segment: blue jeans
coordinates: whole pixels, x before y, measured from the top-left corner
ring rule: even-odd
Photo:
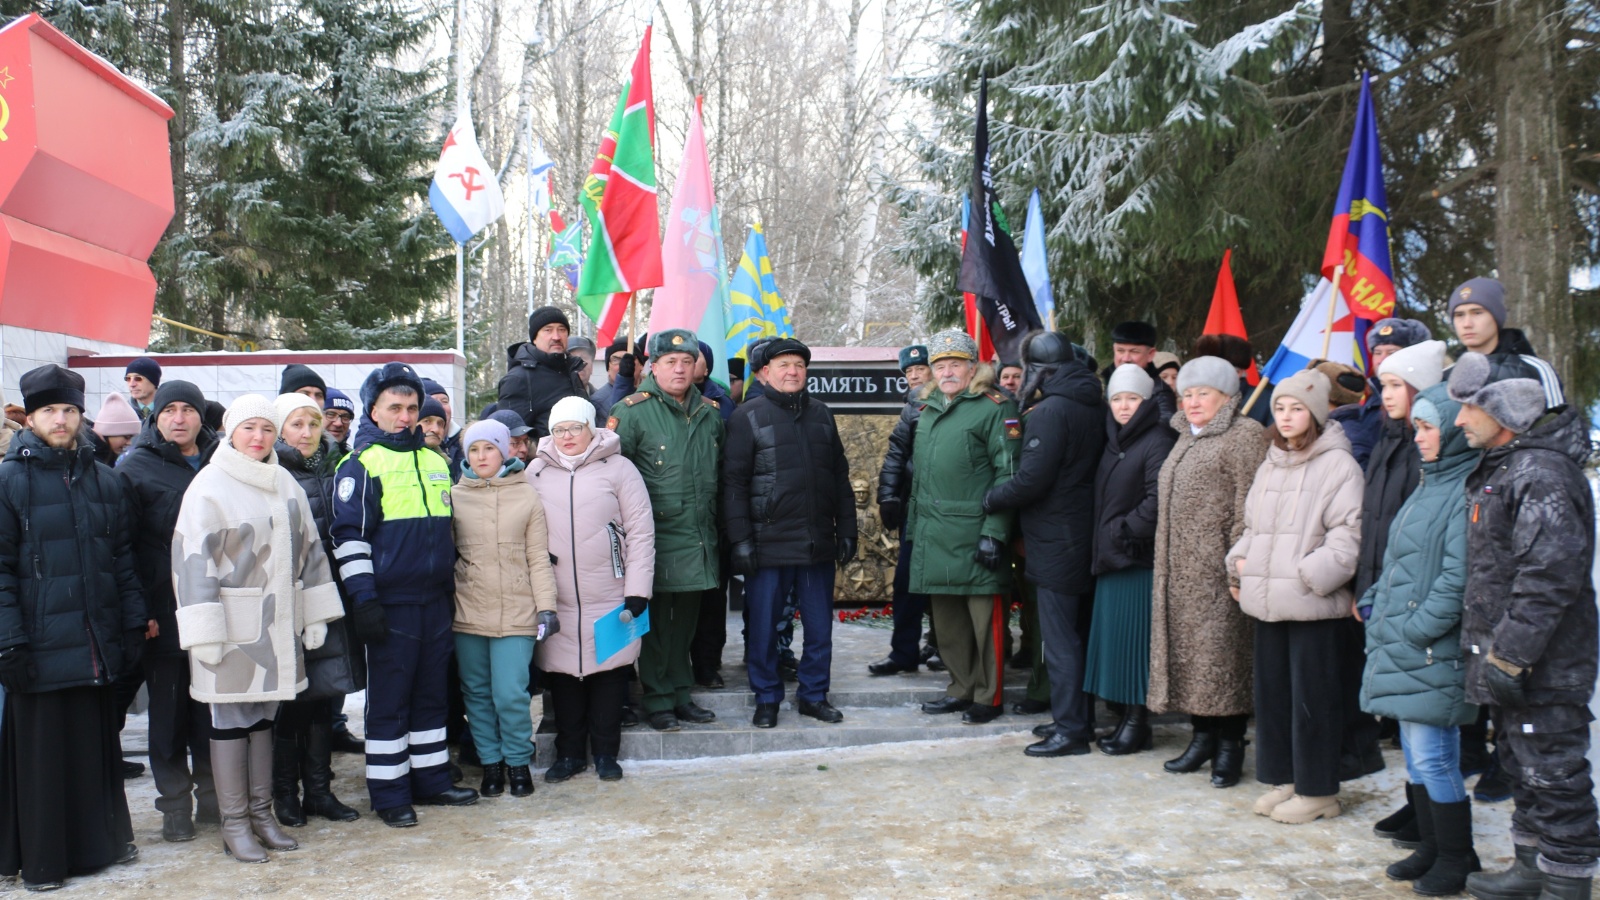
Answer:
[[[826,699],[830,684],[831,660],[831,628],[833,617],[834,564],[830,562],[805,566],[763,567],[746,580],[746,600],[749,613],[749,638],[752,642],[747,648],[747,670],[750,683],[758,703],[778,703],[784,698],[784,686],[778,671],[778,621],[781,617],[785,599],[792,589],[797,600],[802,624],[804,641],[798,674],[797,699],[808,702],[819,702]]]
[[[1453,803],[1466,800],[1467,794],[1459,768],[1460,751],[1459,730],[1456,726],[1442,727],[1401,720],[1399,724],[1401,740],[1410,781],[1415,784],[1424,786],[1431,801],[1437,803]]]
[[[533,752],[529,689],[529,666],[535,650],[535,638],[528,636],[487,637],[456,632],[454,641],[463,699],[473,740],[481,760],[485,764],[504,762],[512,767],[530,764]]]

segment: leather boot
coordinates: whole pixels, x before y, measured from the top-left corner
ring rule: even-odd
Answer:
[[[503,762],[485,763],[482,768],[482,779],[480,783],[479,794],[484,797],[497,797],[503,795],[506,786],[507,768]]]
[[[275,726],[273,730],[271,780],[273,807],[277,819],[284,827],[303,827],[307,820],[301,804],[299,774],[302,746],[294,735],[280,734]]]
[[[1501,872],[1468,874],[1466,881],[1466,889],[1470,896],[1484,900],[1537,900],[1543,888],[1541,873],[1537,867],[1538,848],[1524,845],[1514,845],[1515,859],[1509,868]]]
[[[1117,725],[1111,731],[1095,741],[1096,746],[1104,753],[1107,747],[1116,743],[1128,725],[1132,708],[1124,706]]]
[[[257,841],[250,828],[248,748],[248,740],[241,739],[224,741],[210,740],[210,753],[221,823],[220,828],[226,852],[238,861],[248,863],[264,863],[269,860],[266,851]]]
[[[1223,739],[1218,741],[1216,753],[1212,761],[1212,770],[1211,785],[1217,788],[1229,788],[1234,786],[1240,781],[1244,759],[1244,749],[1247,742],[1241,739]]]
[[[1388,878],[1400,881],[1414,881],[1424,876],[1433,868],[1438,857],[1439,848],[1434,813],[1435,808],[1423,786],[1407,784],[1407,793],[1420,835],[1419,845],[1410,856],[1388,866],[1385,871]]]
[[[338,800],[331,790],[332,776],[333,731],[331,722],[313,722],[310,726],[303,751],[301,772],[304,785],[304,812],[338,822],[359,820],[359,813]]]
[[[1543,887],[1538,900],[1590,900],[1592,878],[1555,875],[1543,872]]]
[[[1217,754],[1218,744],[1215,734],[1208,732],[1195,732],[1187,749],[1178,757],[1164,763],[1163,768],[1168,772],[1178,774],[1196,772]]]
[[[281,830],[272,813],[272,777],[273,740],[270,728],[250,732],[247,740],[249,811],[251,829],[263,845],[272,850],[286,851],[298,848],[297,842]]]
[[[1121,725],[1109,740],[1101,743],[1100,748],[1105,754],[1114,756],[1130,754],[1150,749],[1153,745],[1153,738],[1146,707],[1142,705],[1130,705],[1125,708]]]
[[[1465,886],[1468,874],[1481,870],[1481,864],[1474,850],[1472,828],[1471,799],[1443,804],[1428,801],[1425,789],[1419,787],[1414,802],[1418,800],[1429,805],[1431,812],[1431,823],[1423,825],[1425,842],[1431,825],[1432,836],[1437,849],[1435,862],[1427,872],[1413,881],[1413,892],[1424,896],[1448,896],[1460,893]]]

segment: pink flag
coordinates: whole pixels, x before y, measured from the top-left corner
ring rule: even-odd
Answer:
[[[654,291],[648,332],[653,334],[663,330],[677,328],[698,332],[708,303],[717,292],[719,281],[718,261],[721,257],[715,220],[716,210],[698,98],[692,113],[681,165],[673,188],[671,205],[662,246],[663,284]]]

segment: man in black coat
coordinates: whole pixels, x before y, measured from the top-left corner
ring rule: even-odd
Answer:
[[[1111,333],[1112,351],[1112,362],[1100,371],[1101,379],[1108,383],[1116,368],[1125,364],[1133,364],[1144,368],[1155,382],[1154,391],[1151,398],[1164,422],[1169,421],[1177,411],[1177,400],[1172,390],[1159,375],[1159,371],[1154,364],[1158,336],[1154,326],[1142,321],[1126,321],[1114,326]]]
[[[210,714],[207,706],[191,698],[188,654],[180,648],[172,574],[171,544],[184,493],[215,445],[217,436],[201,422],[205,399],[194,383],[169,379],[158,390],[152,403],[153,411],[131,449],[116,470],[130,499],[134,562],[154,626],[143,662],[143,675],[149,690],[148,733],[151,771],[158,793],[154,806],[163,814],[163,839],[180,843],[195,838],[193,811],[197,807],[201,822],[220,822],[210,766]],[[124,685],[123,710],[132,696]]]
[[[82,376],[50,364],[25,373],[20,380],[28,426],[16,436],[0,470],[0,683],[7,695],[0,735],[0,876],[20,875],[29,891],[59,888],[69,875],[132,860],[137,856],[122,780],[113,679],[139,663],[148,625],[132,554],[128,502],[123,486],[109,468],[95,461],[91,444],[79,441],[85,398]]]
[[[1093,704],[1083,690],[1085,632],[1080,631],[1080,609],[1091,601],[1093,592],[1092,563],[1095,477],[1105,440],[1103,385],[1060,334],[1044,332],[1031,336],[1023,346],[1029,374],[1023,395],[1043,394],[1023,412],[1023,439],[1016,476],[988,492],[983,501],[984,511],[1019,509],[1026,561],[1025,577],[1037,587],[1040,625],[1055,729],[1048,737],[1024,750],[1030,756],[1052,757],[1087,753],[1094,734]]]
[[[1513,782],[1512,836],[1517,859],[1502,873],[1468,875],[1466,888],[1472,896],[1587,898],[1600,853],[1600,830],[1589,761],[1591,701],[1597,673],[1597,612],[1593,583],[1595,512],[1592,491],[1581,467],[1590,454],[1588,435],[1575,409],[1546,407],[1547,385],[1485,355],[1469,352],[1458,361],[1449,378],[1449,396],[1464,405],[1456,418],[1471,445],[1486,452],[1466,481],[1467,565],[1461,632],[1468,700],[1493,707],[1501,763]]]
[[[548,436],[548,411],[559,400],[569,396],[587,397],[588,393],[580,381],[581,360],[567,355],[566,349],[571,329],[565,313],[553,305],[536,309],[529,317],[529,341],[515,344],[508,348],[508,370],[498,383],[497,409],[514,411],[533,429],[536,438]]]
[[[921,409],[917,396],[932,377],[926,346],[917,344],[899,350],[898,363],[907,383],[906,402],[888,440],[888,449],[880,471],[877,496],[881,521],[885,529],[899,531],[899,548],[892,589],[893,628],[889,656],[868,666],[869,673],[879,676],[915,672],[923,658],[919,651],[923,621],[928,605],[927,595],[908,591],[911,547],[904,530],[904,519],[911,488],[913,442]]]
[[[796,593],[804,634],[796,697],[798,713],[829,723],[842,722],[842,714],[828,702],[835,566],[855,557],[858,533],[848,462],[832,415],[825,404],[810,398],[805,385],[811,351],[797,339],[779,338],[768,345],[765,395],[738,407],[731,420],[723,457],[723,510],[734,567],[747,577],[746,600],[749,611],[748,676],[757,704],[752,724],[759,728],[774,727],[784,691],[777,658],[777,620],[790,589]]]

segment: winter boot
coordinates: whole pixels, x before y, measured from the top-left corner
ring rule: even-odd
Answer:
[[[304,747],[294,734],[281,734],[275,726],[273,730],[272,750],[271,783],[273,809],[278,821],[285,827],[302,827],[307,822],[299,794],[300,787],[299,780],[300,758]]]
[[[272,772],[273,740],[270,728],[250,731],[247,741],[249,812],[251,829],[262,844],[269,849],[283,851],[297,849],[298,843],[280,829],[272,813]]]
[[[1107,740],[1100,742],[1099,747],[1103,753],[1114,756],[1131,754],[1151,749],[1153,740],[1151,728],[1148,721],[1148,709],[1142,705],[1130,705],[1124,708],[1123,717],[1116,732]]]
[[[1212,761],[1212,770],[1211,785],[1216,788],[1231,788],[1239,782],[1244,761],[1246,741],[1239,739],[1223,739],[1218,742],[1216,753]]]
[[[1373,825],[1374,835],[1391,840],[1398,846],[1406,849],[1414,849],[1420,844],[1420,834],[1415,821],[1416,815],[1412,798],[1417,787],[1408,783],[1406,787],[1407,803]]]
[[[1341,814],[1342,808],[1336,796],[1312,797],[1296,794],[1288,800],[1274,808],[1270,816],[1273,821],[1285,824],[1308,824],[1319,819],[1334,818]]]
[[[1217,754],[1218,743],[1214,734],[1209,732],[1195,732],[1186,750],[1178,757],[1164,763],[1163,767],[1167,772],[1179,774],[1196,772]]]
[[[502,762],[495,762],[482,765],[482,777],[479,790],[482,797],[498,797],[504,794],[506,785],[506,765]]]
[[[1513,864],[1502,872],[1469,874],[1466,879],[1466,890],[1469,895],[1480,900],[1538,900],[1542,890],[1542,876],[1537,867],[1538,848],[1524,845],[1514,845],[1515,857]]]
[[[331,723],[326,721],[313,721],[307,734],[303,753],[301,774],[304,785],[304,811],[337,822],[356,821],[360,814],[338,800],[331,790],[332,777],[333,729]]]
[[[1389,879],[1400,881],[1414,881],[1424,876],[1434,867],[1438,858],[1439,846],[1436,830],[1435,814],[1437,807],[1432,803],[1424,786],[1407,784],[1407,791],[1420,837],[1419,845],[1410,856],[1389,865],[1384,872]]]
[[[1542,891],[1539,895],[1539,900],[1590,900],[1592,878],[1555,875],[1541,872],[1543,880]]]
[[[1427,799],[1426,789],[1419,787],[1417,799],[1429,807],[1431,822],[1423,822],[1425,840],[1430,825],[1438,856],[1432,867],[1423,875],[1413,881],[1413,892],[1425,896],[1449,896],[1459,894],[1465,886],[1468,874],[1481,870],[1481,865],[1473,847],[1471,801],[1466,799],[1453,803],[1435,803]]]
[[[241,863],[266,863],[269,856],[253,835],[250,825],[248,749],[248,741],[243,739],[223,741],[215,740],[210,741],[211,760],[221,822],[221,832],[226,852]]]
[[[1273,809],[1290,799],[1293,795],[1294,788],[1292,784],[1278,785],[1274,786],[1272,790],[1258,798],[1253,805],[1252,810],[1254,814],[1269,817]]]
[[[506,776],[509,787],[509,793],[514,797],[525,797],[534,793],[534,787],[530,770],[527,764],[506,766]]]

